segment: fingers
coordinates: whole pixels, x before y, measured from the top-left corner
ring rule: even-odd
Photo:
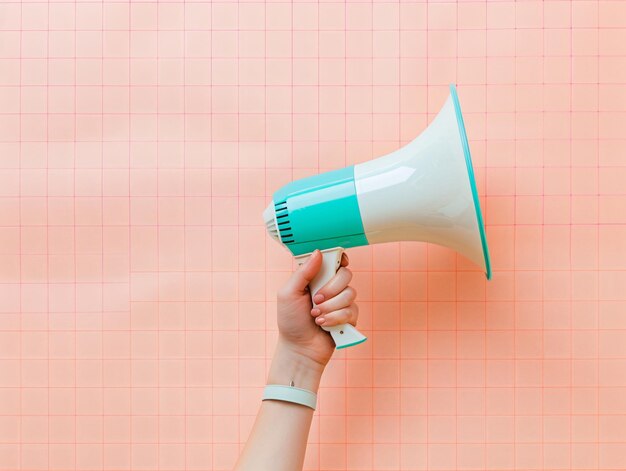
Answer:
[[[349,258],[346,252],[343,252],[342,255],[340,267],[344,267],[348,266],[349,262]]]
[[[356,327],[359,313],[358,305],[354,302],[353,304],[335,311],[323,315],[319,315],[315,320],[316,324],[320,326],[328,327],[345,324],[350,324]]]
[[[299,266],[297,270],[292,275],[282,289],[288,294],[297,293],[301,294],[305,292],[307,287],[311,281],[318,273],[321,267],[323,258],[319,250],[315,250],[311,255],[306,262]]]
[[[288,297],[293,294],[302,294],[306,292],[308,286],[313,279],[319,272],[322,266],[323,257],[319,250],[315,250],[310,256],[307,261],[298,267],[287,282],[278,293],[279,297]],[[351,279],[352,275],[347,268],[349,261],[348,255],[344,252],[341,259],[340,268],[336,275],[320,290],[321,295],[320,302],[324,299],[328,299],[338,293],[348,284]]]
[[[313,311],[317,311],[321,314],[325,314],[333,312],[349,306],[349,305],[353,303],[356,298],[356,290],[349,286],[337,295],[315,306],[312,310],[313,315]]]
[[[335,296],[344,290],[350,282],[353,276],[351,271],[344,266],[341,266],[337,272],[323,287],[318,290],[313,299],[316,304],[319,304]]]

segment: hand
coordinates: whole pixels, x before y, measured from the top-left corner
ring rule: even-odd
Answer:
[[[324,367],[330,359],[335,349],[335,345],[329,333],[322,329],[319,325],[330,326],[349,323],[356,326],[358,315],[358,306],[354,303],[356,296],[356,290],[348,285],[352,278],[352,272],[347,268],[349,261],[347,254],[343,254],[339,270],[316,294],[316,308],[313,309],[308,285],[320,270],[322,262],[322,254],[316,249],[305,263],[300,266],[277,294],[279,341],[289,350]]]

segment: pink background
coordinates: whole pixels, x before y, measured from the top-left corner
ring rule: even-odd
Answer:
[[[254,421],[275,340],[275,291],[293,269],[291,256],[265,234],[260,213],[275,190],[292,179],[370,159],[398,148],[421,132],[443,104],[451,81],[457,84],[470,140],[494,267],[494,280],[488,283],[474,265],[445,249],[413,242],[349,250],[367,343],[336,354],[324,377],[306,459],[306,470],[626,469],[626,81],[626,3],[616,1],[464,2],[305,3],[4,2],[0,3],[0,469],[167,470],[231,469]]]

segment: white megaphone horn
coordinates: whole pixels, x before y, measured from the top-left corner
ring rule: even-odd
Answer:
[[[276,191],[271,202],[263,214],[268,233],[290,250],[301,265],[315,249],[321,249],[324,263],[319,273],[309,286],[312,297],[337,272],[344,248],[396,241],[423,241],[448,247],[463,255],[480,267],[490,280],[491,269],[487,242],[466,132],[455,86],[450,84],[450,94],[440,111],[429,126],[419,136],[399,150],[370,161],[294,181]],[[366,338],[350,324],[322,328],[330,332],[338,349],[362,343]]]

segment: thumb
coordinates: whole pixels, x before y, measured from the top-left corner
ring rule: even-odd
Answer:
[[[292,275],[287,284],[287,289],[291,292],[301,294],[305,292],[306,288],[319,272],[322,265],[323,256],[319,250],[315,250],[310,256],[307,261],[300,265],[296,271]]]

